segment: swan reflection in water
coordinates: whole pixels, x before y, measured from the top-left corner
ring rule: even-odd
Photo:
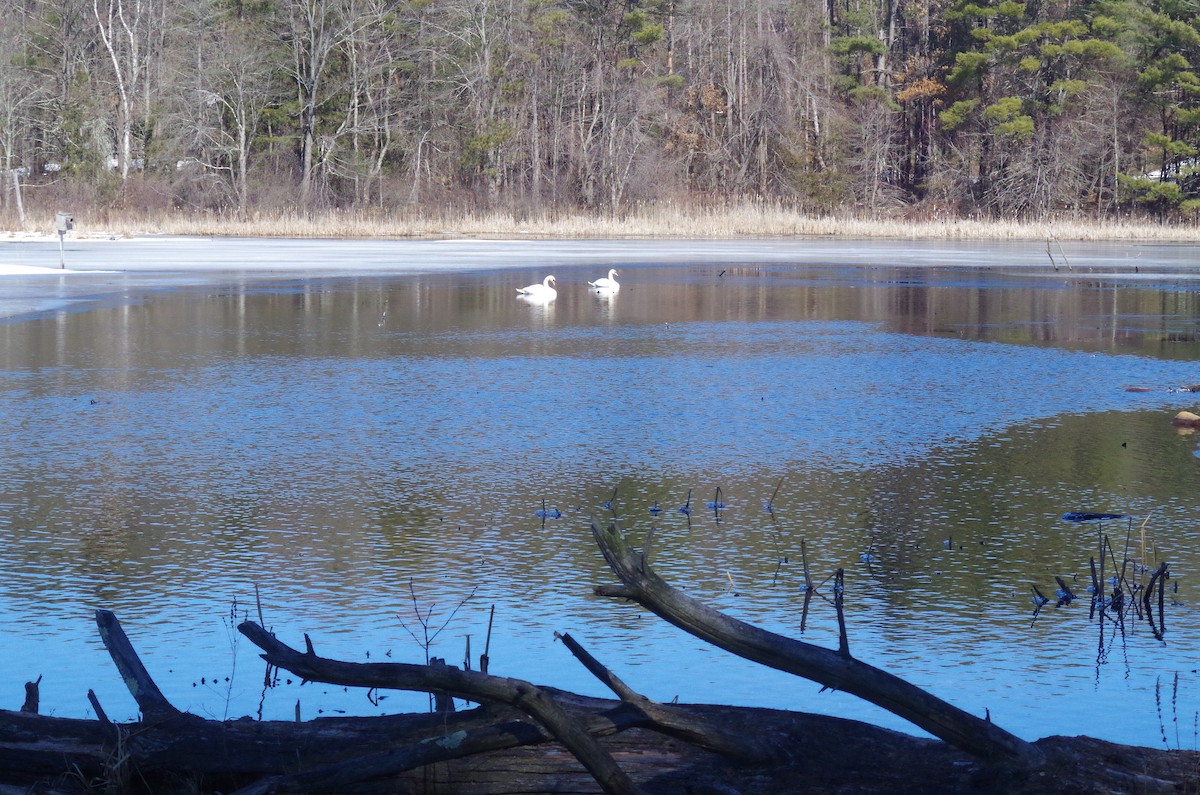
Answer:
[[[594,298],[596,309],[600,318],[607,322],[611,322],[614,318],[619,296],[617,290],[595,289],[589,288],[589,292]]]

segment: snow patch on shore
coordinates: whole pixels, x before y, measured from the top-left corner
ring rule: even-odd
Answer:
[[[90,270],[84,271],[58,267],[17,265],[0,262],[0,276],[52,275],[57,276],[79,274],[117,273],[120,271],[109,271]]]

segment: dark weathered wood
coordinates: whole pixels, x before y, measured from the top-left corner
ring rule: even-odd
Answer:
[[[180,713],[164,696],[145,668],[116,617],[111,611],[101,609],[96,611],[95,616],[101,639],[114,662],[126,686],[146,718],[167,718],[176,716]]]
[[[25,699],[21,709],[22,712],[35,713],[39,713],[40,693],[39,687],[42,676],[39,675],[38,679],[30,682],[26,682],[24,686],[25,692]]]
[[[623,701],[632,702],[649,701],[646,697],[636,692],[618,677],[608,668],[602,664],[568,633],[557,633],[553,635],[580,661],[588,671]]]
[[[448,694],[439,691],[433,693],[434,703],[434,711],[439,713],[455,711],[454,698]],[[434,657],[429,660],[430,667],[445,667],[446,665],[444,658]]]
[[[602,530],[593,524],[593,534],[608,563],[623,584],[618,589],[596,588],[598,594],[630,598],[670,623],[718,647],[773,668],[807,678],[829,688],[850,693],[888,710],[956,747],[985,759],[1010,760],[1029,766],[1039,764],[1043,756],[1035,746],[985,720],[972,715],[895,676],[842,653],[779,635],[727,616],[670,586],[651,569],[643,555],[635,551],[615,525]]]
[[[72,768],[80,770],[84,775],[94,775],[100,771],[108,735],[97,721],[64,718],[19,711],[0,710],[0,781],[7,783],[23,782],[26,778],[63,772]]]
[[[1056,737],[1037,741],[1048,762],[1034,773],[1008,767],[997,768],[945,744],[839,718],[774,710],[706,705],[670,705],[699,722],[724,726],[730,733],[771,735],[786,752],[768,764],[746,765],[644,729],[633,729],[601,738],[617,762],[650,793],[739,793],[743,795],[790,795],[807,792],[877,795],[920,792],[924,795],[1042,795],[1200,791],[1200,754],[1189,751],[1168,751],[1119,745],[1083,737]],[[432,718],[424,737],[456,736],[460,724],[438,730],[445,716],[385,716],[372,718],[325,718],[300,724],[290,722],[205,721],[214,731],[250,748],[252,736],[260,736],[261,767],[275,766],[275,773],[222,772],[203,758],[218,747],[205,741],[194,753],[167,760],[136,746],[127,749],[134,791],[154,793],[177,791],[180,780],[188,782],[189,791],[232,792],[269,776],[284,776],[344,760],[384,758],[396,744],[421,745],[405,726],[414,718]],[[447,795],[493,795],[497,792],[598,794],[602,789],[570,753],[552,742],[477,753],[323,792],[348,793],[438,792]],[[107,763],[114,749],[104,745],[107,734],[98,722],[0,710],[0,782],[21,791],[85,793],[80,776],[104,790]],[[169,731],[160,725],[128,724],[122,727],[131,738]],[[495,716],[476,713],[463,730],[471,733],[495,721]],[[547,734],[528,721],[515,729],[534,740]],[[183,745],[199,736],[182,729],[174,742]],[[329,750],[322,764],[320,746]],[[448,717],[457,722],[469,713]]]
[[[106,713],[93,690],[89,689],[87,693],[87,698],[96,715],[96,719],[105,727],[113,727],[113,723],[108,717]]]
[[[105,781],[111,789],[119,773],[112,761],[119,758],[124,769],[136,769],[144,780],[159,774],[202,776],[245,783],[246,777],[284,780],[296,768],[361,768],[363,756],[385,759],[397,770],[494,748],[511,747],[527,742],[545,742],[550,736],[530,724],[524,726],[495,710],[479,709],[459,713],[323,720],[304,722],[209,721],[179,711],[169,704],[145,668],[114,614],[99,610],[96,619],[110,652],[129,688],[142,707],[143,721],[122,727],[109,721],[92,693],[88,695],[99,719],[94,721],[43,719],[34,725],[12,716],[33,713],[0,713],[0,784],[15,775],[20,781],[72,771],[84,781]],[[585,732],[610,733],[645,720],[635,715],[593,716]],[[425,741],[438,737],[467,738],[471,742],[430,744]],[[337,783],[325,791],[339,791]],[[312,643],[305,637],[310,656]]]
[[[299,723],[288,721],[212,721],[189,715],[156,721],[106,725],[98,720],[68,719],[0,709],[0,783],[35,777],[52,777],[73,769],[86,778],[103,779],[116,749],[113,728],[122,732],[121,753],[129,766],[148,778],[165,774],[238,782],[237,787],[262,779],[374,756],[426,753],[432,762],[486,750],[513,748],[523,743],[544,743],[553,738],[543,730],[507,711],[473,709],[449,715],[419,714],[363,718],[349,717],[325,718]],[[602,735],[645,722],[639,715],[605,714],[601,708],[586,727]],[[462,748],[436,747],[437,738],[463,738]],[[615,702],[596,701],[598,707],[616,708]]]
[[[272,793],[342,792],[351,787],[365,786],[374,781],[393,781],[403,774],[440,763],[450,762],[552,742],[554,738],[547,730],[528,720],[504,720],[505,712],[496,715],[494,723],[462,727],[452,733],[430,737],[420,742],[386,752],[356,758],[307,770],[301,773],[264,779],[237,791],[234,795],[265,795]],[[572,703],[572,711],[586,731],[597,737],[609,738],[623,731],[646,725],[649,721],[640,711],[618,703],[599,699],[586,699],[564,694]],[[654,753],[656,743],[647,741],[642,734],[641,746],[646,754]],[[553,767],[556,775],[562,775],[564,764],[558,761]],[[493,770],[500,771],[506,766],[496,757]],[[693,718],[692,723],[697,726],[706,724],[703,719]],[[554,751],[546,749],[537,753],[552,756]],[[478,761],[464,763],[479,770]],[[534,771],[531,767],[521,774],[530,776]],[[586,705],[588,709],[583,713],[579,708]]]
[[[350,786],[373,780],[387,780],[420,767],[463,757],[530,744],[538,744],[553,739],[546,731],[531,723],[522,721],[510,721],[469,731],[463,730],[451,734],[428,738],[421,742],[395,751],[357,757],[340,762],[321,766],[299,773],[268,778],[236,791],[233,795],[262,795],[285,793],[340,792]]]
[[[314,654],[311,642],[306,639],[307,651],[302,653],[284,644],[254,622],[246,621],[239,624],[239,631],[264,652],[263,658],[272,665],[290,671],[306,680],[369,688],[414,690],[425,692],[443,692],[474,701],[505,704],[526,713],[553,734],[596,778],[607,794],[635,793],[640,791],[588,732],[569,716],[548,692],[526,681],[495,676],[444,666],[439,667],[396,663],[351,663],[322,658]]]
[[[596,659],[568,633],[554,634],[587,669],[619,697],[629,710],[633,710],[646,718],[645,726],[745,764],[764,763],[782,756],[781,750],[771,736],[757,733],[749,735],[729,732],[719,725],[697,719],[688,711],[669,705],[660,704],[635,691]]]

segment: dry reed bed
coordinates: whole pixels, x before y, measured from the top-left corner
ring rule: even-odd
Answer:
[[[548,214],[523,219],[508,213],[431,214],[372,211],[338,211],[280,214],[254,213],[242,218],[214,213],[174,213],[122,216],[109,212],[107,222],[96,222],[85,213],[77,214],[77,234],[132,236],[148,234],[285,238],[427,238],[450,237],[579,239],[616,238],[715,238],[805,236],[853,238],[995,241],[1127,241],[1200,242],[1200,227],[1196,224],[1160,224],[1146,222],[1068,220],[1035,222],[955,219],[933,220],[810,216],[778,207],[749,205],[726,208],[692,208],[658,205],[636,210],[618,218],[601,214]],[[53,217],[28,221],[27,230],[52,231]]]

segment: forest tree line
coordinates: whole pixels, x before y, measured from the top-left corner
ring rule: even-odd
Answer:
[[[577,209],[617,214],[643,204],[769,201],[809,212],[904,213],[912,217],[1018,218],[1143,216],[1193,219],[1200,210],[1200,11],[1191,0],[446,0],[8,0],[0,29],[0,156],[6,205],[22,195],[145,209],[198,208],[234,213],[287,208],[470,207],[534,214]]]

